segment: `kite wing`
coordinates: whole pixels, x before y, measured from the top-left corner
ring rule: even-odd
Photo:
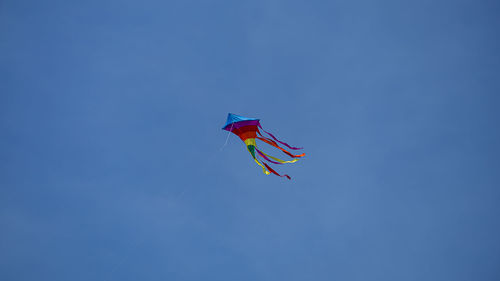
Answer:
[[[279,140],[272,134],[264,130],[260,124],[260,120],[255,118],[251,118],[240,116],[230,113],[229,112],[226,124],[222,129],[233,133],[239,137],[245,144],[252,157],[257,164],[262,167],[263,171],[267,175],[271,173],[281,177],[285,177],[291,179],[287,174],[281,175],[274,170],[269,165],[269,163],[278,164],[294,163],[301,157],[305,156],[305,153],[295,155],[280,146],[280,144],[292,150],[300,150],[301,148],[291,146],[286,143]],[[269,155],[261,151],[256,144],[256,139],[257,139],[278,149],[293,159],[290,160],[283,160]],[[259,131],[261,130],[271,138],[266,137]]]

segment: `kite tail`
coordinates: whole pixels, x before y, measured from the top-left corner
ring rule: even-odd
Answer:
[[[285,177],[289,179],[290,181],[291,179],[291,177],[287,175],[286,174],[282,175],[279,174],[263,161],[262,162],[269,171],[274,174],[281,177]]]
[[[254,158],[255,162],[260,166],[263,168],[263,173],[267,175],[271,174],[270,173],[270,172],[266,170],[266,168],[256,159],[258,158]],[[269,168],[268,169],[270,168],[264,163],[265,166]]]
[[[291,177],[285,174],[286,175],[281,175],[279,174],[262,160],[261,159],[262,163],[258,161],[256,155],[252,154],[254,160],[258,165],[262,167],[263,171],[264,174],[268,175],[271,173],[281,177],[285,177],[291,180]],[[265,159],[273,163],[279,164],[286,163],[292,163],[298,161],[298,159],[294,159],[290,161],[284,161],[282,160],[268,155],[255,148],[255,149],[259,155],[260,155]],[[282,163],[273,161],[268,158],[267,156],[277,160],[282,161]]]
[[[259,137],[257,136],[256,138],[264,142],[281,150],[286,154],[291,157],[294,158],[302,157],[305,156],[305,153],[303,153],[299,155],[294,155],[286,150],[280,147],[277,143],[270,139],[265,137]]]
[[[299,150],[304,148],[302,147],[295,147],[291,146],[286,143],[279,140],[272,134],[264,130],[260,124],[259,122],[258,127],[263,131],[273,138],[274,140],[283,145],[284,145],[290,149],[295,150]],[[259,130],[256,131],[263,137]]]
[[[278,164],[293,163],[299,160],[300,159],[293,159],[289,161],[282,160],[278,158],[268,155],[256,148],[255,149],[260,156],[269,162],[273,163],[274,164]],[[273,161],[274,159],[276,161]],[[269,159],[270,157],[271,159]],[[271,160],[272,158],[273,160]],[[276,162],[277,161],[279,162]]]

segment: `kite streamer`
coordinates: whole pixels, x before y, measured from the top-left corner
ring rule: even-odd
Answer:
[[[229,113],[226,124],[222,129],[233,133],[239,137],[245,144],[252,157],[257,164],[262,167],[263,171],[266,175],[272,174],[290,179],[292,178],[286,174],[281,175],[269,166],[268,163],[281,164],[293,163],[299,160],[298,158],[305,156],[305,153],[295,155],[285,149],[282,146],[292,150],[297,150],[304,149],[301,147],[294,147],[277,139],[274,135],[264,130],[260,124],[260,120],[255,118],[249,118]],[[257,148],[256,139],[277,148],[290,157],[292,160],[284,160],[268,155]],[[259,131],[261,130],[271,138],[265,136]]]

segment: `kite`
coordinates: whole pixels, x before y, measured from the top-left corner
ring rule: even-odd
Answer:
[[[264,130],[260,124],[260,120],[255,118],[249,118],[229,113],[227,119],[225,126],[221,129],[231,132],[239,137],[246,145],[248,150],[257,164],[262,167],[263,171],[266,175],[273,174],[281,177],[285,177],[291,179],[287,174],[281,175],[269,166],[269,163],[278,164],[294,163],[299,160],[298,158],[305,156],[305,152],[299,155],[295,155],[284,149],[282,146],[292,150],[300,150],[301,148],[291,146],[286,143],[279,140],[272,134]],[[256,139],[279,149],[293,159],[290,160],[282,160],[262,152],[256,145]],[[271,137],[264,137],[261,130]]]

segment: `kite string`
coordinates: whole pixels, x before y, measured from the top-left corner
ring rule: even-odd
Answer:
[[[231,126],[229,132],[228,130],[228,134],[226,140],[224,144],[220,149],[221,152],[223,148],[227,145],[230,134],[232,130],[233,124],[235,123],[231,123]]]

